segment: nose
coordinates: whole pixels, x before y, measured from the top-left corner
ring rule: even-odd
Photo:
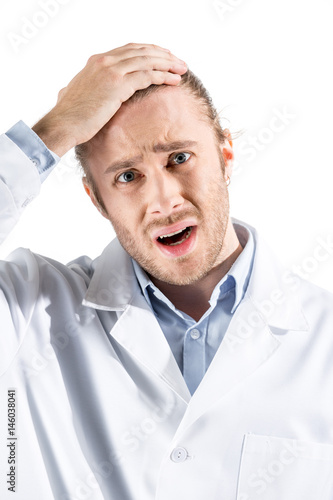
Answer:
[[[147,208],[147,213],[168,216],[178,209],[182,207],[184,202],[184,199],[181,193],[181,187],[178,181],[173,174],[166,169],[156,169],[154,173],[149,178],[147,181],[147,197],[148,201]]]

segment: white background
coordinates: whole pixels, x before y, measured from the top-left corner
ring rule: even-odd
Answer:
[[[219,2],[199,0],[125,0],[116,2],[100,0],[48,0],[55,5],[52,16],[45,13],[42,0],[2,0],[0,5],[1,33],[1,130],[5,131],[21,118],[31,126],[55,104],[57,94],[85,64],[89,56],[131,42],[155,43],[168,48],[179,57],[203,80],[223,118],[223,125],[228,126],[234,134],[243,131],[234,143],[237,162],[230,188],[232,215],[257,227],[287,267],[299,266],[300,272],[313,282],[333,291],[333,249],[321,263],[314,255],[320,241],[333,240],[332,202],[332,91],[333,87],[332,54],[332,0],[223,0]],[[1,258],[19,245],[65,262],[83,254],[96,257],[114,235],[112,228],[96,211],[82,189],[79,172],[71,151],[45,183],[40,197],[32,203],[1,249]],[[287,114],[286,123],[272,121],[277,112]],[[27,27],[30,22],[39,25],[27,38]],[[268,130],[274,122],[280,131]],[[250,146],[252,140],[258,141],[256,147]]]

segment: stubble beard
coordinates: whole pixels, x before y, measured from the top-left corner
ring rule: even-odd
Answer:
[[[146,272],[151,277],[169,284],[181,286],[192,284],[204,278],[217,265],[221,263],[221,256],[229,219],[229,198],[226,186],[222,181],[214,186],[208,203],[204,206],[205,215],[196,207],[182,212],[163,220],[156,221],[147,226],[145,233],[151,234],[152,229],[166,226],[193,216],[199,221],[198,228],[201,233],[201,239],[205,237],[205,250],[203,254],[194,258],[192,253],[174,258],[175,267],[174,272],[170,271],[170,259],[168,268],[156,262],[157,258],[149,255],[149,250],[159,252],[154,243],[150,240],[146,253],[141,250],[140,246],[126,226],[116,219],[109,217],[120,243],[125,250]]]

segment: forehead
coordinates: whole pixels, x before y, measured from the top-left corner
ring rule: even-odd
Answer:
[[[97,149],[99,153],[107,152],[110,156],[121,154],[123,157],[127,153],[131,154],[134,150],[142,152],[153,151],[155,143],[182,140],[187,140],[202,137],[203,129],[210,131],[206,118],[197,100],[185,90],[179,87],[165,87],[136,102],[125,102],[99,135],[98,145]]]

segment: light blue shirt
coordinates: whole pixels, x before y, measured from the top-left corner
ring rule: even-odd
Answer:
[[[153,311],[168,342],[191,394],[196,390],[206,372],[222,341],[233,315],[244,296],[251,274],[255,249],[253,236],[245,227],[238,224],[234,224],[235,229],[243,250],[228,272],[215,287],[209,301],[210,306],[198,322],[185,313],[177,309],[163,293],[155,286],[142,268],[132,259],[134,270],[143,294]]]
[[[60,160],[60,157],[53,152],[49,150],[37,134],[35,134],[31,128],[26,125],[23,121],[19,121],[5,133],[29,158],[35,165],[40,175],[42,181],[44,181],[49,174]]]
[[[169,300],[151,281],[143,269],[132,259],[134,270],[143,294],[153,311],[166,338],[192,395],[200,383],[221,343],[233,315],[244,296],[248,284],[252,269],[255,246],[252,234],[243,226],[235,224],[235,229],[239,240],[244,249],[228,272],[215,287],[209,301],[210,307],[197,322],[185,313],[177,309]],[[41,140],[23,121],[20,121],[5,133],[31,160],[36,166],[43,182],[60,160],[58,156],[47,148]]]

